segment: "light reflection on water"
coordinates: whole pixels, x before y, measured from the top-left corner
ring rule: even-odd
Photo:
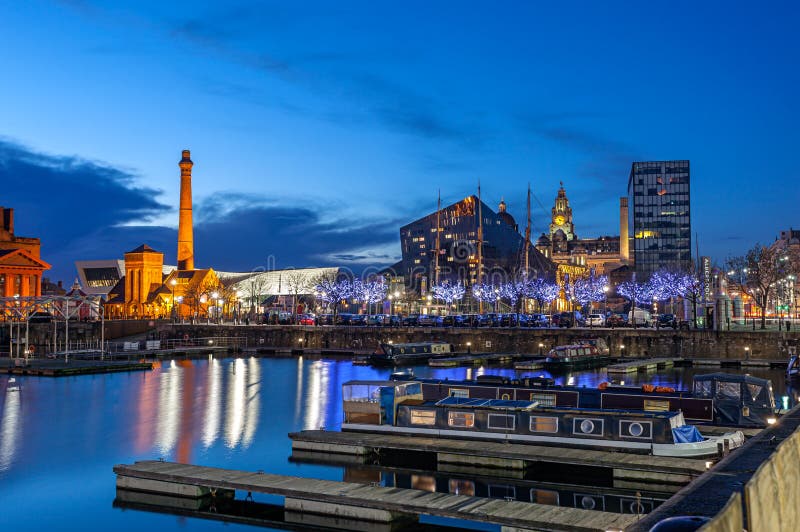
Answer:
[[[115,494],[112,466],[119,463],[158,458],[228,468],[342,480],[343,468],[290,463],[291,445],[286,433],[303,429],[338,428],[341,422],[341,383],[351,379],[386,379],[392,370],[355,366],[346,361],[301,358],[293,359],[215,359],[188,361],[166,361],[151,372],[58,378],[16,377],[21,390],[11,392],[8,377],[0,377],[0,506],[3,510],[3,522],[13,523],[16,529],[64,528],[65,518],[70,528],[136,530],[146,527],[177,528],[185,521],[173,516],[115,510],[110,506]],[[689,389],[693,374],[713,372],[713,368],[679,368],[625,376],[626,385],[647,383]],[[440,368],[414,367],[419,377],[459,379],[494,373],[510,377],[550,375],[543,371],[519,373],[507,368]],[[577,386],[594,387],[607,379],[605,369],[552,375],[559,385],[572,380]],[[777,399],[787,393],[782,370],[751,370],[751,374],[772,379]],[[193,530],[220,530],[222,523],[192,520]],[[793,404],[798,393],[789,389]]]

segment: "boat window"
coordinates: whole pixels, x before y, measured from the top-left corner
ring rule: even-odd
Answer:
[[[450,388],[449,393],[450,397],[470,398],[469,397],[469,389],[464,389]]]
[[[506,393],[504,394],[502,394],[501,399],[504,400],[510,400],[510,395]]]
[[[474,496],[475,494],[475,484],[473,481],[458,479],[449,479],[449,493],[457,495]]]
[[[466,412],[448,412],[448,423],[450,427],[470,428],[474,427],[474,414]]]
[[[559,504],[559,493],[556,491],[532,488],[530,491],[531,502],[541,504],[545,504],[549,505],[558,506]]]
[[[694,384],[694,395],[705,398],[711,398],[711,381],[695,381]]]
[[[747,386],[753,401],[756,401],[762,389],[762,386],[755,384],[747,384]]]
[[[515,416],[511,415],[495,414],[488,414],[488,428],[492,429],[513,430],[515,429]]]
[[[740,383],[736,382],[717,382],[716,398],[721,399],[732,399],[739,400],[741,396],[741,392]]]
[[[556,394],[552,393],[537,393],[535,392],[530,394],[530,400],[538,402],[540,406],[556,406]]]
[[[662,400],[644,399],[644,408],[642,408],[646,411],[659,412],[665,412],[670,410],[670,405],[668,400]]]
[[[503,499],[508,498],[516,499],[516,494],[515,487],[506,485],[488,485],[488,498],[501,498]]]
[[[378,402],[380,398],[380,386],[374,385],[358,384],[360,385],[348,385],[343,387],[343,400],[346,401],[371,402]]]
[[[411,425],[426,425],[431,426],[435,425],[436,419],[436,412],[431,410],[411,409]]]
[[[546,417],[532,416],[530,419],[530,432],[539,432],[554,433],[558,432],[558,417]]]

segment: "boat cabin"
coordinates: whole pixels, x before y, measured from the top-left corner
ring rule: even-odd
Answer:
[[[693,395],[697,398],[705,398],[714,400],[715,420],[716,424],[743,426],[762,427],[775,422],[775,403],[771,381],[747,375],[742,375],[718,373],[703,375],[694,376]]]
[[[401,355],[424,354],[436,355],[445,354],[452,352],[450,344],[443,342],[425,342],[421,343],[381,344],[381,347],[385,354],[391,356]]]
[[[421,383],[417,382],[383,381],[349,381],[344,383],[342,391],[344,418],[344,423],[370,424],[375,425],[394,424],[394,416],[399,404],[408,401],[422,402],[422,392]]]

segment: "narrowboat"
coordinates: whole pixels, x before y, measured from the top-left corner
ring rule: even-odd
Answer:
[[[609,363],[610,357],[608,353],[603,353],[596,345],[588,343],[580,343],[580,344],[557,346],[550,350],[546,356],[544,366],[549,371],[559,371],[577,369],[583,369],[599,367]]]
[[[422,383],[413,381],[351,381],[343,384],[343,404],[344,416],[342,430],[376,433],[415,434],[435,437],[607,449],[664,456],[685,457],[708,457],[718,454],[718,444],[734,449],[744,444],[744,435],[739,431],[732,431],[721,436],[703,437],[695,426],[686,424],[682,412],[656,412],[598,409],[568,408],[543,406],[534,400],[482,399],[452,396],[433,402],[423,400]]]
[[[379,350],[368,357],[370,363],[377,366],[390,366],[420,364],[426,363],[429,359],[439,357],[449,356],[453,354],[453,350],[450,344],[443,342],[424,342],[422,343],[402,343],[398,344],[384,343],[380,344]]]
[[[526,377],[515,379],[494,375],[483,375],[474,380],[415,379],[422,384],[423,400],[434,402],[449,396],[472,398],[518,400],[533,400],[544,406],[633,410],[658,412],[665,411],[682,411],[686,420],[698,424],[726,425],[740,427],[764,427],[775,422],[776,418],[775,402],[771,382],[766,379],[733,374],[716,373],[695,376],[692,391],[688,391],[645,385],[638,387],[617,385],[605,383],[597,388],[555,385],[551,377]]]

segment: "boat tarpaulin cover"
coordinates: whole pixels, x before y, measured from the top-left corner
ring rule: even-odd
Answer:
[[[703,437],[697,428],[691,425],[685,425],[673,428],[672,430],[675,442],[676,443],[694,443],[703,441]]]

